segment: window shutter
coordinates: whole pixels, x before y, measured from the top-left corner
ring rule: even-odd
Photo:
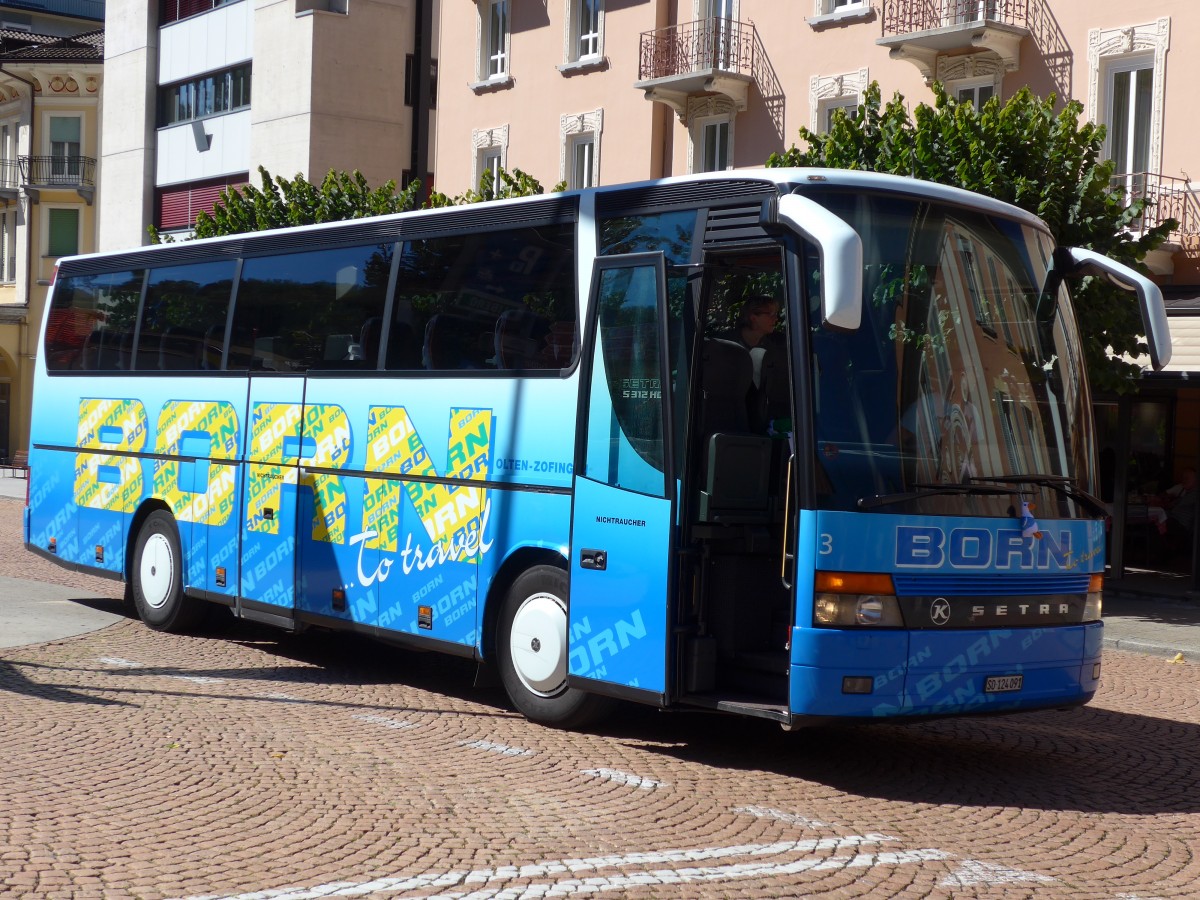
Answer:
[[[50,121],[50,136],[51,142],[80,143],[81,126],[80,117],[67,117],[51,116]]]
[[[56,257],[72,255],[78,253],[79,209],[48,209],[48,255]]]

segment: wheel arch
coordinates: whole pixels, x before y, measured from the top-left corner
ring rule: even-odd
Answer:
[[[505,558],[488,586],[484,604],[480,643],[482,660],[489,662],[495,659],[495,640],[500,612],[509,589],[521,574],[536,566],[543,565],[553,566],[568,573],[568,560],[560,550],[546,547],[524,546],[516,549]]]
[[[145,521],[151,513],[157,510],[162,510],[171,515],[176,527],[176,531],[180,539],[181,558],[186,560],[187,548],[183,546],[182,535],[179,531],[178,523],[171,508],[162,500],[158,498],[148,498],[142,502],[134,514],[126,536],[125,545],[123,574],[126,585],[130,586],[134,555],[136,549],[137,537]]]

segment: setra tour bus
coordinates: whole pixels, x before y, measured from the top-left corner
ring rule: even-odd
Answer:
[[[1160,291],[1139,273],[1090,251],[1057,247],[1040,219],[1006,204],[946,186],[863,172],[769,169],[725,172],[61,259],[48,301],[36,371],[25,546],[65,566],[125,580],[128,599],[150,628],[184,632],[220,604],[239,617],[288,629],[344,629],[493,664],[515,708],[534,721],[571,728],[593,721],[619,699],[764,717],[790,728],[819,721],[1006,712],[1085,704],[1100,679],[1105,510],[1092,494],[1096,476],[1091,405],[1069,282],[1079,274],[1105,274],[1137,294],[1155,367],[1171,354]]]

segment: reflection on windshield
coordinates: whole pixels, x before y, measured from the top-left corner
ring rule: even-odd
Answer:
[[[903,494],[917,485],[952,484],[1019,473],[1070,476],[1086,491],[1094,482],[1091,411],[1071,304],[1065,288],[1047,283],[1053,243],[1048,235],[1022,223],[965,209],[900,197],[829,190],[812,195],[854,226],[864,243],[864,319],[857,333],[837,333],[820,326],[820,308],[810,303],[818,488],[823,508],[852,509],[863,496]],[[886,511],[1009,516],[1019,489],[1047,515],[1092,515],[1068,496],[1041,485],[1024,484],[1009,497],[970,492],[923,492],[909,504]]]

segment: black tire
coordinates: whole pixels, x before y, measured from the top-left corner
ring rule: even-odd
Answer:
[[[500,612],[496,640],[497,665],[504,688],[516,709],[532,721],[559,728],[578,728],[596,722],[610,712],[614,705],[613,699],[568,687],[566,681],[568,659],[567,620],[568,578],[564,570],[551,566],[537,566],[521,574],[510,587]]]
[[[136,612],[145,624],[155,630],[176,633],[194,629],[204,621],[211,607],[206,602],[188,596],[183,592],[182,571],[183,561],[177,526],[172,514],[160,509],[150,513],[138,533],[128,579]]]

